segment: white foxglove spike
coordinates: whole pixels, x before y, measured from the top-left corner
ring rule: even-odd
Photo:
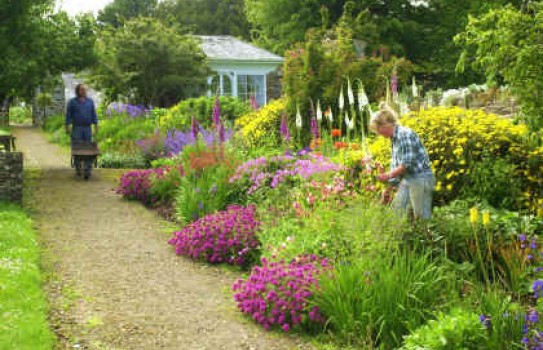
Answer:
[[[413,77],[412,84],[412,94],[414,98],[415,96],[415,98],[419,96],[418,86],[417,86],[415,77]]]
[[[363,86],[361,86],[358,95],[358,102],[360,111],[362,111],[366,105],[367,106],[369,103],[369,101],[367,96],[364,90]]]
[[[300,112],[299,105],[297,106],[296,121],[296,127],[297,129],[301,129],[303,125],[302,124],[302,117]]]
[[[348,88],[347,93],[349,105],[352,106],[354,105],[354,95],[351,84],[350,79],[348,79]]]
[[[342,110],[343,110],[345,102],[344,100],[343,87],[341,87],[338,103],[339,105],[339,109]]]
[[[317,117],[318,122],[321,122],[323,117],[323,113],[321,109],[320,102],[319,100],[317,103],[316,119]]]

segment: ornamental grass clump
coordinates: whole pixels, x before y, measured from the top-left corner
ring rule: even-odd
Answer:
[[[216,264],[225,263],[240,266],[247,266],[256,261],[259,251],[260,243],[257,237],[261,222],[257,220],[256,206],[229,206],[226,210],[208,215],[186,226],[180,231],[174,233],[174,237],[167,242],[176,247],[176,253],[197,260],[201,260]]]
[[[273,327],[278,327],[287,332],[297,326],[314,324],[321,325],[325,322],[317,307],[309,306],[309,301],[318,288],[317,276],[330,268],[327,260],[312,255],[295,259],[288,263],[281,261],[275,262],[262,258],[262,266],[254,267],[249,277],[245,280],[240,279],[232,286],[235,293],[234,297],[240,311],[250,316],[267,330]]]

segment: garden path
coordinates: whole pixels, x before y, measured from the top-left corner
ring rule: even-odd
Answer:
[[[59,349],[141,350],[168,349],[174,350],[225,349],[310,349],[310,345],[297,337],[267,333],[238,315],[229,287],[239,276],[235,273],[219,268],[204,266],[176,256],[166,242],[169,237],[167,225],[154,214],[138,204],[124,201],[111,190],[118,172],[99,169],[89,181],[76,180],[71,169],[67,152],[48,142],[40,130],[29,128],[19,128],[15,130],[19,147],[25,154],[27,168],[38,169],[36,180],[29,183],[32,193],[30,204],[43,248],[45,271],[49,276],[46,286],[51,305],[51,320],[59,339]]]

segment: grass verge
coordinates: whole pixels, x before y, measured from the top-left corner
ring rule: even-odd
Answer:
[[[36,234],[32,227],[30,219],[24,211],[15,206],[0,204],[0,349],[39,350],[52,350],[54,342],[54,337],[48,325],[48,307],[42,287],[42,277],[39,265],[39,249],[36,239]]]

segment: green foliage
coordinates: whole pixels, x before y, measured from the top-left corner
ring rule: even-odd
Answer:
[[[320,292],[314,296],[314,303],[328,319],[328,327],[345,343],[364,345],[373,348],[392,349],[401,345],[403,337],[430,319],[432,314],[446,303],[455,300],[454,275],[437,261],[433,261],[429,254],[399,250],[397,251],[381,251],[376,254],[366,254],[358,260],[344,262],[336,266],[333,274],[324,274],[320,279]]]
[[[54,2],[50,0],[45,1],[29,0],[22,1],[14,0],[4,0],[0,7],[0,45],[2,52],[0,59],[0,101],[4,102],[5,97],[18,96],[28,98],[32,97],[36,87],[62,71],[81,70],[94,62],[93,48],[95,37],[93,31],[94,21],[91,16],[81,16],[75,19],[71,19],[63,12],[52,14]]]
[[[236,204],[235,198],[231,198],[229,180],[234,170],[221,152],[225,152],[205,148],[203,144],[198,144],[185,147],[181,159],[185,171],[185,175],[181,180],[179,188],[176,197],[176,217],[179,222],[187,224],[199,218],[217,211],[225,209],[228,204]]]
[[[158,180],[156,176],[151,178],[151,182],[150,195],[154,198],[160,203],[170,205],[173,201],[176,196],[176,193],[178,189],[183,182],[183,172],[177,170],[181,168],[178,165],[177,167],[166,172],[163,177]]]
[[[121,26],[127,20],[138,17],[149,17],[154,14],[158,1],[156,0],[115,0],[105,6],[105,8],[99,11],[97,18],[99,22],[117,27]]]
[[[131,154],[127,154],[116,152],[106,152],[101,155],[98,159],[98,166],[102,168],[121,169],[142,169],[147,168],[147,161],[141,154],[137,153]]]
[[[543,58],[543,52],[541,48],[541,31],[543,27],[543,2],[539,1],[529,2],[524,12],[510,5],[502,8],[492,10],[478,18],[471,18],[465,32],[459,35],[456,40],[464,49],[463,55],[459,62],[460,70],[464,67],[466,61],[470,60],[475,67],[484,70],[490,84],[504,83],[509,85],[518,98],[522,105],[526,121],[535,131],[543,126],[543,94],[543,66],[541,62]]]
[[[32,121],[32,112],[30,108],[28,107],[11,107],[9,110],[9,117],[10,123],[20,124],[24,124],[28,123]]]
[[[391,209],[363,200],[357,200],[341,210],[331,210],[327,206],[315,208],[310,217],[302,218],[281,215],[280,220],[274,211],[262,210],[260,215],[264,223],[263,233],[258,237],[264,247],[274,247],[264,251],[263,255],[268,258],[274,257],[288,261],[305,254],[315,254],[329,259],[335,262],[339,262],[358,258],[372,252],[381,252],[390,247],[396,246],[405,227],[405,223]]]
[[[417,350],[421,349],[432,350],[470,350],[495,349],[487,346],[486,334],[486,330],[479,320],[479,316],[476,313],[457,308],[447,313],[440,313],[436,320],[431,320],[425,325],[416,330],[405,338],[405,344],[401,350]]]
[[[100,61],[93,71],[93,79],[98,88],[103,89],[111,100],[116,100],[121,96],[132,96],[135,103],[156,106],[169,106],[180,100],[203,92],[208,71],[203,52],[197,40],[187,35],[181,35],[177,27],[169,27],[152,18],[138,18],[126,22],[123,27],[115,29],[106,28],[101,33],[98,45]]]
[[[496,208],[514,209],[519,208],[519,199],[522,193],[522,182],[518,175],[518,171],[517,166],[513,164],[507,159],[497,159],[486,155],[481,162],[474,164],[466,179],[466,184],[462,189],[461,197],[473,200],[477,202],[485,202]]]
[[[238,37],[249,38],[250,30],[249,24],[246,18],[244,4],[244,0],[202,0],[198,1],[186,0],[169,0],[160,2],[157,11],[157,17],[169,22],[189,28],[196,34],[207,35],[230,35]]]
[[[32,228],[32,224],[27,215],[18,208],[0,204],[0,257],[0,278],[2,285],[0,293],[0,348],[7,349],[51,350],[53,347],[54,337],[48,325],[48,309],[46,299],[42,290],[42,278],[39,267],[39,249],[36,239],[36,234]]]
[[[202,127],[207,128],[211,127],[212,112],[215,101],[215,97],[200,97],[198,98],[190,98],[182,101],[168,110],[165,115],[161,120],[161,124],[163,128],[168,129],[175,128],[179,130],[185,130],[191,127],[191,118],[194,116]],[[250,108],[249,104],[234,97],[222,96],[219,99],[221,111],[221,116],[222,120],[227,120],[232,122],[249,112]]]

